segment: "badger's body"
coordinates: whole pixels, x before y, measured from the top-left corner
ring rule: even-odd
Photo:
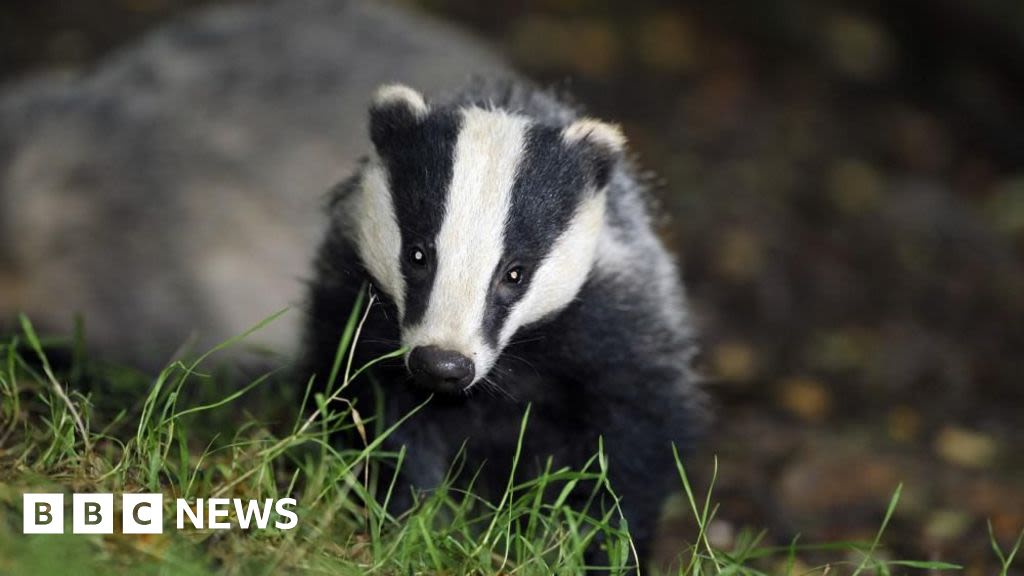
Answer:
[[[506,82],[479,82],[445,101],[427,104],[418,93],[399,85],[379,90],[369,117],[375,150],[355,176],[338,187],[331,201],[330,228],[319,253],[311,295],[306,367],[323,378],[329,373],[342,327],[362,286],[368,283],[380,298],[369,314],[356,352],[364,361],[402,345],[409,349],[404,361],[377,369],[385,406],[376,406],[369,383],[354,383],[350,389],[362,414],[381,412],[389,426],[433,394],[433,400],[385,441],[387,446],[409,448],[400,476],[404,488],[431,489],[441,481],[465,442],[466,469],[483,473],[476,486],[499,490],[507,480],[524,410],[532,406],[523,448],[525,473],[551,456],[557,466],[582,467],[604,441],[610,476],[642,556],[652,535],[663,500],[675,486],[671,445],[691,446],[704,416],[690,361],[695,350],[676,267],[652,230],[640,182],[622,155],[623,138],[615,127],[584,118],[546,93]]]

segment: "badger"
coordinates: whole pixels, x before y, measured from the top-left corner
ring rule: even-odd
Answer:
[[[372,149],[355,174],[330,193],[328,230],[316,257],[309,302],[303,370],[323,379],[330,372],[344,324],[364,284],[377,296],[367,314],[355,353],[362,362],[401,346],[405,351],[402,361],[373,367],[383,394],[375,394],[370,384],[355,382],[347,389],[361,413],[379,414],[388,427],[426,401],[424,406],[383,441],[386,448],[407,450],[396,494],[439,486],[457,455],[478,475],[475,485],[482,492],[503,488],[509,477],[525,409],[531,412],[521,446],[520,466],[536,470],[550,459],[555,465],[582,468],[603,443],[610,479],[641,561],[646,557],[664,499],[679,487],[672,450],[692,448],[706,421],[706,408],[691,361],[697,349],[675,263],[653,231],[645,186],[624,154],[625,140],[619,127],[584,116],[552,92],[506,80],[481,80],[430,103],[415,89],[398,84],[378,88],[369,110]]]

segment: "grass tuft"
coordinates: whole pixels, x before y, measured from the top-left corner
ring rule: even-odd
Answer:
[[[72,342],[71,366],[54,369],[46,349],[63,344],[40,340],[27,318],[21,318],[21,331],[0,345],[0,574],[63,574],[73,565],[77,574],[275,574],[288,571],[315,574],[485,574],[526,575],[577,574],[591,567],[622,575],[636,566],[636,554],[600,449],[580,471],[555,467],[549,459],[541,475],[524,480],[511,473],[502,498],[493,503],[472,495],[473,475],[457,457],[445,481],[435,491],[414,495],[415,507],[397,518],[387,511],[397,488],[375,482],[382,465],[401,468],[408,454],[384,450],[382,441],[411,415],[387,428],[374,414],[362,414],[341,393],[377,362],[401,355],[401,349],[363,366],[353,367],[354,350],[373,299],[364,297],[348,319],[331,370],[322,385],[314,375],[292,383],[288,370],[269,371],[241,383],[216,363],[219,355],[288,312],[283,310],[195,358],[174,360],[152,380],[126,369],[90,362],[79,334]],[[694,541],[680,549],[673,573],[683,575],[795,573],[811,558],[827,558],[805,574],[891,574],[895,568],[940,572],[960,569],[949,563],[884,559],[882,536],[899,502],[901,487],[895,491],[874,541],[803,545],[795,538],[787,546],[768,546],[765,533],[751,533],[727,549],[717,548],[707,535],[719,509],[712,499],[718,461],[705,494],[696,493],[678,452],[674,452],[681,486],[698,533]],[[40,492],[164,492],[166,532],[156,536],[106,535],[21,535],[21,493]],[[290,497],[298,498],[299,526],[293,530],[174,530],[173,498],[233,497],[264,500]],[[600,541],[609,565],[587,566],[584,551]],[[1005,553],[992,538],[992,545],[1006,576],[1022,541]],[[363,445],[338,446],[338,433],[354,430]],[[592,516],[568,506],[582,493]],[[519,465],[528,409],[518,439],[513,468]]]

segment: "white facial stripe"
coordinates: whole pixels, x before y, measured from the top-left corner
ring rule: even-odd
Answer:
[[[361,188],[357,195],[353,221],[358,234],[357,243],[359,254],[369,273],[381,284],[381,288],[394,299],[400,315],[404,314],[405,287],[400,265],[401,251],[401,236],[385,172],[379,160],[374,158],[367,167],[362,178]]]
[[[403,339],[407,346],[433,345],[465,354],[473,359],[478,377],[485,375],[496,358],[496,352],[486,345],[482,332],[487,296],[494,271],[501,259],[503,251],[503,232],[529,123],[525,118],[501,112],[471,108],[463,111],[462,125],[456,145],[452,179],[448,193],[445,218],[436,241],[437,266],[429,303],[423,320],[405,334]]]
[[[512,309],[500,333],[499,342],[503,347],[519,328],[536,321],[567,306],[576,297],[587,278],[594,262],[598,242],[603,226],[606,202],[606,193],[602,192],[588,197],[580,204],[567,229],[558,238],[548,255],[533,274],[527,293]]]

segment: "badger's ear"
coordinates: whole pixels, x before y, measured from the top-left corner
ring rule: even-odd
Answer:
[[[615,167],[621,158],[624,152],[626,141],[619,126],[590,118],[583,118],[575,121],[564,129],[562,135],[566,143],[581,150],[585,162],[592,171],[595,186],[599,189],[604,188],[608,183]]]
[[[373,143],[379,149],[384,148],[394,135],[417,124],[429,113],[429,109],[422,95],[415,90],[407,86],[399,84],[390,84],[379,87],[374,95],[370,110],[370,136]]]

